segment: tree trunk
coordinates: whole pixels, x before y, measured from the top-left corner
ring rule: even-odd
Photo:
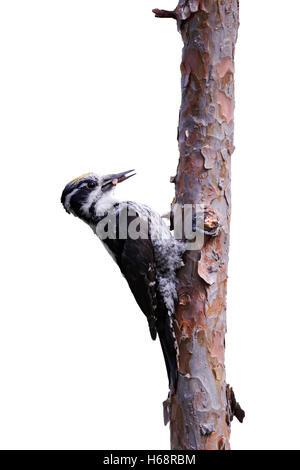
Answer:
[[[170,425],[171,431],[171,449],[176,450],[230,450],[230,424],[235,414],[241,422],[245,414],[236,402],[232,389],[226,385],[224,358],[226,325],[226,299],[231,201],[230,179],[234,129],[234,54],[239,22],[239,6],[237,0],[181,0],[174,11],[153,10],[157,17],[176,18],[184,43],[181,68],[182,76],[182,102],[180,112],[178,135],[180,156],[177,174],[173,180],[176,186],[176,196],[173,203],[182,206],[188,204],[201,204],[205,211],[207,228],[202,249],[185,253],[185,265],[178,273],[178,301],[175,326],[179,349],[179,378],[177,392],[171,399]],[[219,228],[209,232],[209,227]]]

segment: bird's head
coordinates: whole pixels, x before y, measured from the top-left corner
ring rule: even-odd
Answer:
[[[135,175],[134,170],[130,170],[122,173],[100,176],[93,173],[87,173],[71,181],[65,188],[61,197],[61,201],[66,211],[88,222],[98,213],[106,210],[115,202],[112,194],[117,184],[126,180]]]

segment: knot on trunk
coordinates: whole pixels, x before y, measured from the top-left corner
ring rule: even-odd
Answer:
[[[204,228],[205,234],[212,236],[217,236],[219,233],[221,226],[220,220],[216,212],[211,209],[206,208],[204,211]]]

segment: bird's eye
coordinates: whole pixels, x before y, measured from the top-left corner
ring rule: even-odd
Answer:
[[[90,182],[89,181],[87,185],[88,187],[88,188],[92,189],[96,187],[97,184],[95,183],[97,182],[91,181]]]

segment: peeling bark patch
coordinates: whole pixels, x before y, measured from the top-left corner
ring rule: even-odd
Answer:
[[[200,424],[200,432],[202,435],[203,436],[208,436],[214,432],[214,425],[212,424]]]
[[[218,91],[217,96],[217,102],[219,106],[220,115],[224,118],[226,119],[227,124],[228,124],[233,120],[234,114],[234,106],[233,101],[232,99],[227,97],[225,93],[221,91]]]
[[[231,207],[231,190],[230,186],[227,186],[225,190],[225,195],[226,201],[229,207],[230,205]]]
[[[220,62],[216,64],[215,69],[215,73],[216,79],[222,79],[228,72],[232,74],[234,73],[234,65],[233,61],[231,57],[225,57],[221,59]]]
[[[206,244],[201,253],[201,257],[198,263],[198,274],[205,282],[207,285],[211,286],[216,283],[218,279],[224,279],[224,271],[222,277],[220,277],[220,266],[222,269],[222,262],[221,257],[217,249],[218,244],[220,237],[219,235],[219,240],[216,237],[215,241],[212,241],[208,244]]]
[[[209,285],[210,285],[214,284],[217,280],[218,272],[218,268],[211,261],[210,259],[208,262],[207,258],[202,259],[204,260],[199,261],[198,266],[198,273],[201,278]]]
[[[226,292],[227,280],[214,284],[214,290],[211,286],[208,290],[208,301],[206,305],[206,313],[207,317],[211,317],[216,319],[216,321],[219,321],[221,316],[225,314],[226,308],[224,298],[226,298]],[[225,326],[225,321],[223,323]]]
[[[223,378],[223,374],[224,370],[222,365],[218,365],[217,367],[213,369],[214,374],[217,381],[221,381]]]
[[[209,144],[207,144],[201,149],[201,153],[204,158],[205,163],[204,164],[205,168],[207,169],[211,169],[214,167],[216,160],[216,151],[212,150]]]
[[[213,362],[217,364],[224,364],[224,354],[225,352],[224,337],[221,331],[213,330],[212,335],[212,339],[211,354]]]

